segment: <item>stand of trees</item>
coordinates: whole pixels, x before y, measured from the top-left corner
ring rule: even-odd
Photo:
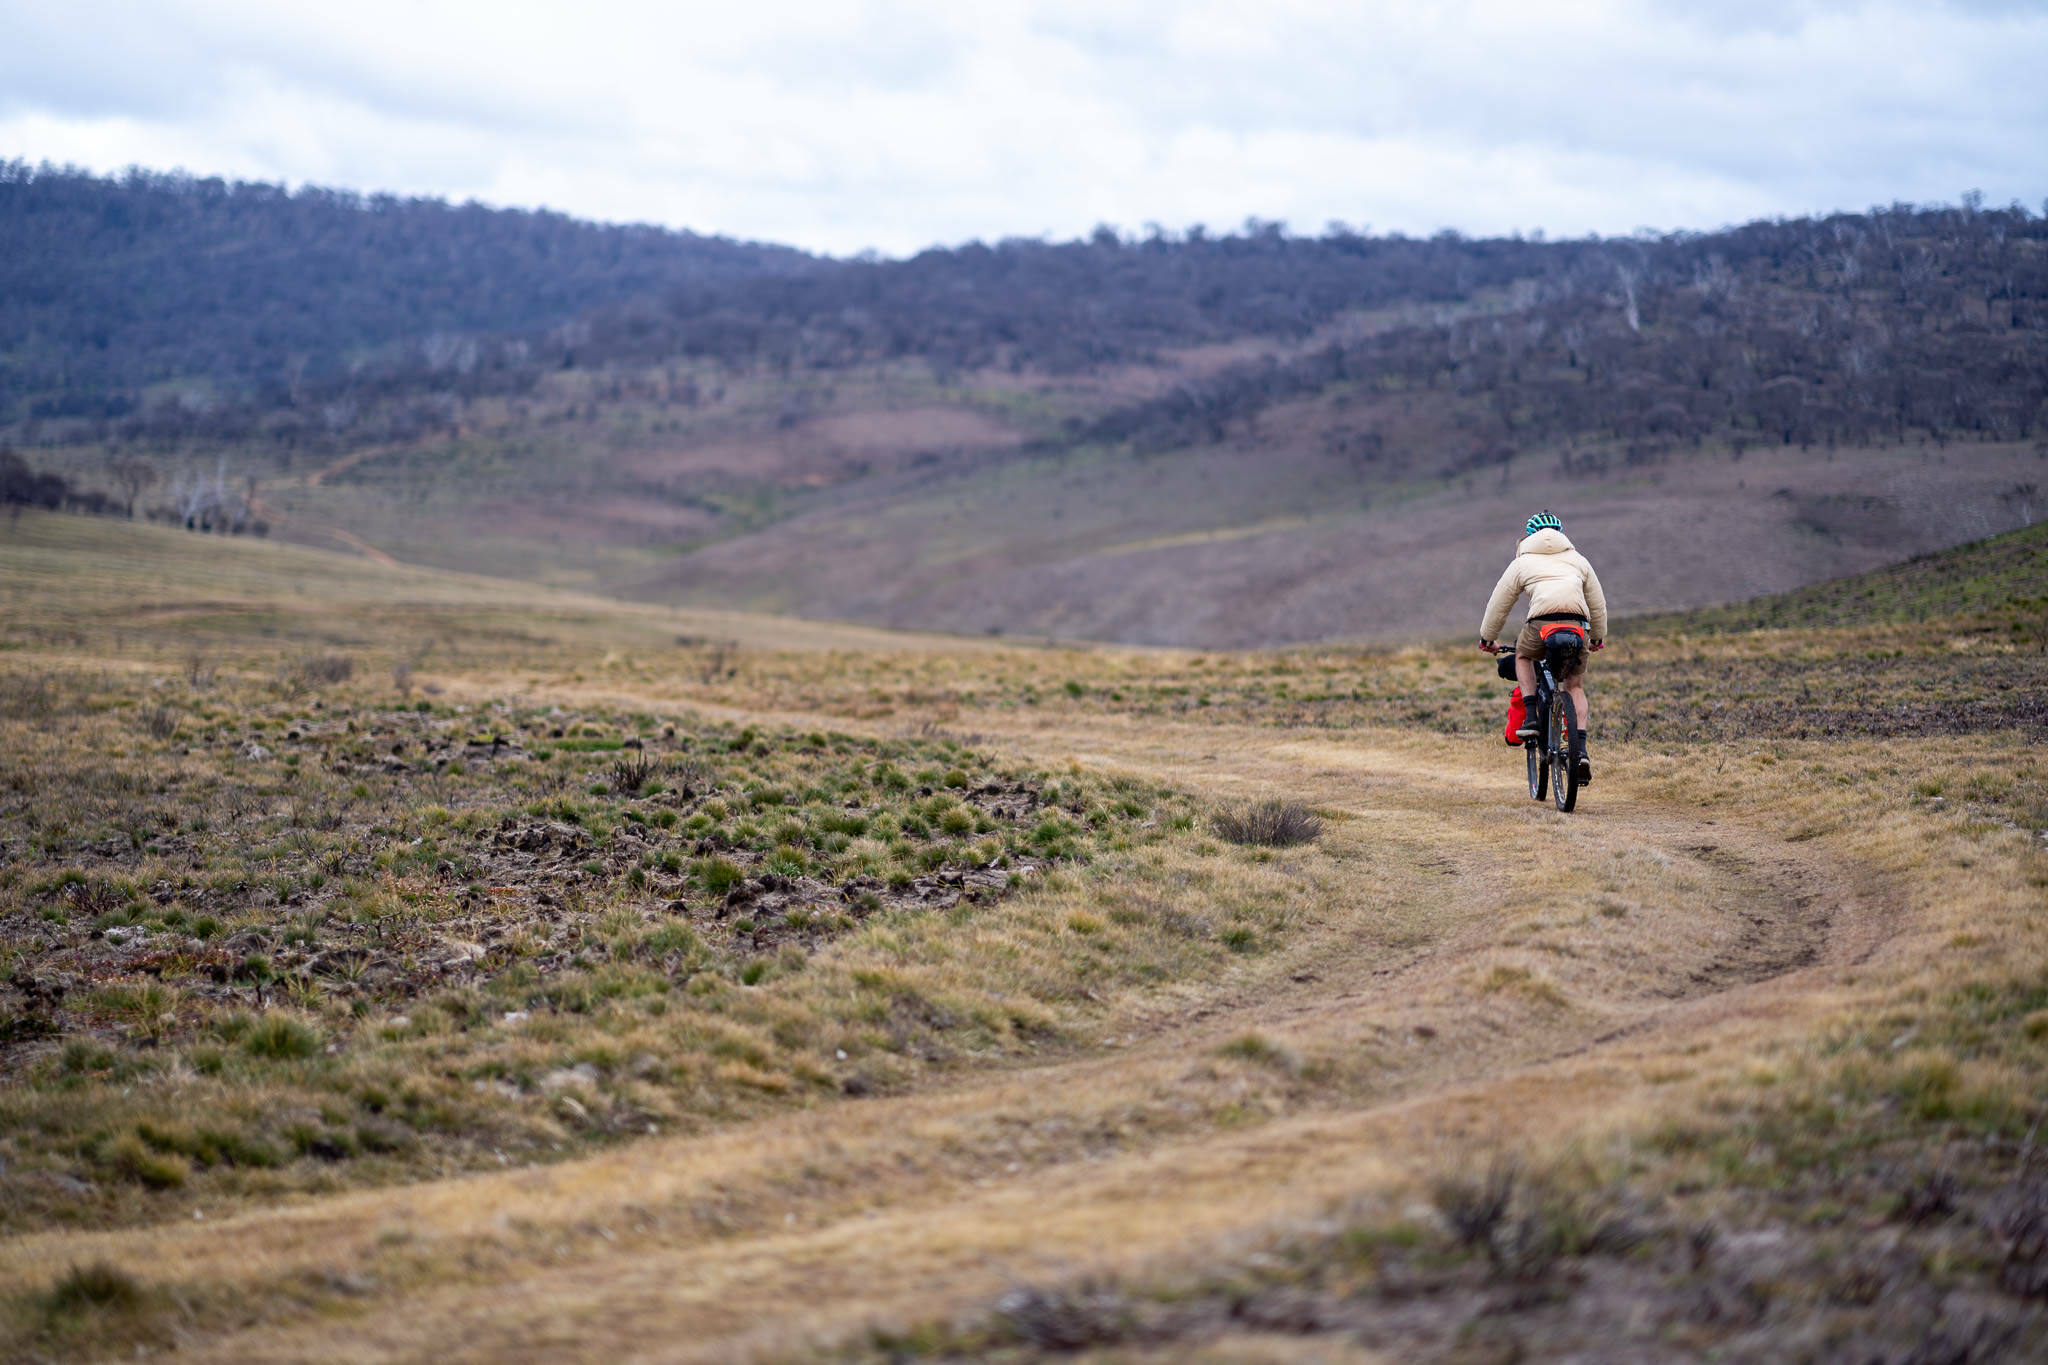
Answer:
[[[1861,444],[1921,434],[1933,439],[2027,440],[2048,437],[2048,221],[2017,209],[1990,211],[1970,203],[1959,209],[1896,209],[1824,219],[1761,223],[1723,233],[1618,242],[1587,250],[1531,284],[1523,307],[1342,339],[1298,359],[1241,365],[1104,418],[1087,434],[1153,451],[1217,439],[1276,403],[1350,384],[1363,392],[1430,391],[1464,398],[1471,431],[1463,468],[1504,461],[1522,449],[1572,437],[1619,443],[1632,458],[1710,439],[1731,444]],[[1352,450],[1369,461],[1382,443],[1361,431]]]
[[[35,469],[15,451],[0,446],[0,504],[17,516],[23,507],[49,510],[72,510],[95,514],[112,514],[122,510],[118,501],[97,490],[80,488],[60,474]]]
[[[474,364],[475,343],[462,335],[523,329],[680,285],[808,269],[813,259],[795,250],[639,226],[600,226],[559,215],[326,190],[133,171],[108,179],[69,169],[0,161],[0,421],[32,417],[126,418],[144,407],[144,389],[166,380],[188,381],[183,402],[206,408],[256,399],[269,406],[307,382],[342,380],[365,356],[399,343],[425,344],[443,368]]]
[[[37,470],[15,450],[0,446],[0,503],[13,515],[26,508],[134,518],[138,493],[158,481],[155,468],[147,462],[127,457],[110,462],[107,475],[127,495],[125,501],[102,490],[85,486],[60,473]],[[169,485],[170,503],[147,509],[148,519],[205,533],[268,535],[269,525],[257,516],[252,484],[239,491],[234,488],[223,457],[209,474],[184,469],[173,477]]]

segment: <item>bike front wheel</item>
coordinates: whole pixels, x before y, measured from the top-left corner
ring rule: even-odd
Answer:
[[[1570,752],[1570,737],[1575,727],[1574,709],[1570,696],[1560,691],[1553,699],[1550,713],[1545,754],[1551,771],[1551,786],[1556,809],[1564,814],[1574,810],[1578,788],[1578,776]]]

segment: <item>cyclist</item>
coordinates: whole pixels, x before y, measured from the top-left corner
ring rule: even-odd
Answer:
[[[1526,592],[1530,599],[1528,616],[1515,644],[1516,672],[1525,698],[1536,693],[1535,662],[1543,657],[1543,626],[1553,623],[1572,623],[1587,631],[1590,650],[1603,649],[1608,625],[1604,594],[1594,569],[1563,534],[1559,519],[1547,509],[1529,518],[1515,556],[1494,588],[1482,621],[1480,647],[1491,653],[1513,607]],[[1554,680],[1571,696],[1576,726],[1570,736],[1570,752],[1579,785],[1590,785],[1591,772],[1584,742],[1589,711],[1584,689],[1583,651],[1569,676]],[[1519,733],[1525,740],[1537,736],[1536,719],[1532,714]]]

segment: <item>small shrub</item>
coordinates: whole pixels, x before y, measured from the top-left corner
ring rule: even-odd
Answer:
[[[1075,1291],[1022,1288],[1005,1295],[996,1306],[997,1317],[1013,1338],[1048,1353],[1070,1354],[1095,1346],[1118,1343],[1136,1334],[1135,1316],[1129,1304],[1119,1295],[1086,1285]]]
[[[132,899],[127,889],[107,882],[96,880],[80,880],[71,882],[63,889],[77,915],[95,918],[115,914]]]
[[[158,705],[143,713],[142,720],[145,731],[150,737],[159,741],[167,741],[175,735],[179,721],[178,713],[168,706]]]
[[[657,768],[656,763],[640,754],[633,754],[614,761],[610,768],[611,788],[624,796],[636,795],[654,778]]]
[[[58,703],[58,692],[53,679],[47,674],[0,674],[0,712],[22,719],[39,719],[53,713]]]
[[[1323,821],[1299,802],[1273,799],[1219,812],[1212,819],[1212,829],[1220,837],[1235,844],[1268,847],[1288,847],[1312,842],[1323,833]]]
[[[347,682],[353,675],[354,662],[351,656],[338,653],[308,655],[296,662],[292,670],[292,678],[306,687]]]
[[[1962,1190],[1961,1184],[1952,1171],[1942,1167],[1936,1167],[1918,1172],[1900,1191],[1893,1212],[1894,1219],[1916,1225],[1939,1221],[1956,1210]]]
[[[1495,1232],[1505,1223],[1519,1178],[1513,1163],[1497,1159],[1480,1179],[1454,1178],[1439,1181],[1432,1192],[1432,1200],[1456,1242],[1463,1247],[1490,1247]]]

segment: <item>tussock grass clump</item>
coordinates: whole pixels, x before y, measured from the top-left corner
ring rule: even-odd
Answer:
[[[732,888],[745,880],[745,872],[735,863],[725,857],[712,857],[701,860],[696,866],[695,874],[709,895],[722,896]]]
[[[1312,842],[1323,833],[1323,821],[1300,802],[1280,799],[1271,799],[1220,811],[1212,818],[1211,826],[1217,836],[1235,844],[1268,847],[1288,847]]]
[[[50,1315],[74,1315],[94,1309],[119,1309],[137,1307],[146,1296],[141,1283],[130,1273],[101,1259],[84,1266],[72,1266],[43,1296],[43,1306]]]
[[[186,1184],[190,1173],[189,1164],[176,1154],[154,1151],[135,1135],[128,1135],[110,1142],[101,1152],[100,1165],[109,1175],[134,1182],[152,1190],[176,1189]]]
[[[1301,1061],[1293,1050],[1257,1032],[1247,1032],[1217,1048],[1217,1055],[1291,1072],[1301,1070]]]
[[[244,1049],[254,1056],[274,1060],[302,1059],[319,1054],[323,1044],[321,1036],[315,1029],[288,1014],[272,1012],[255,1023],[242,1040]]]
[[[0,1356],[7,1359],[116,1358],[159,1351],[170,1344],[169,1319],[174,1307],[165,1292],[147,1285],[132,1273],[102,1259],[71,1266],[46,1288],[0,1299]]]

